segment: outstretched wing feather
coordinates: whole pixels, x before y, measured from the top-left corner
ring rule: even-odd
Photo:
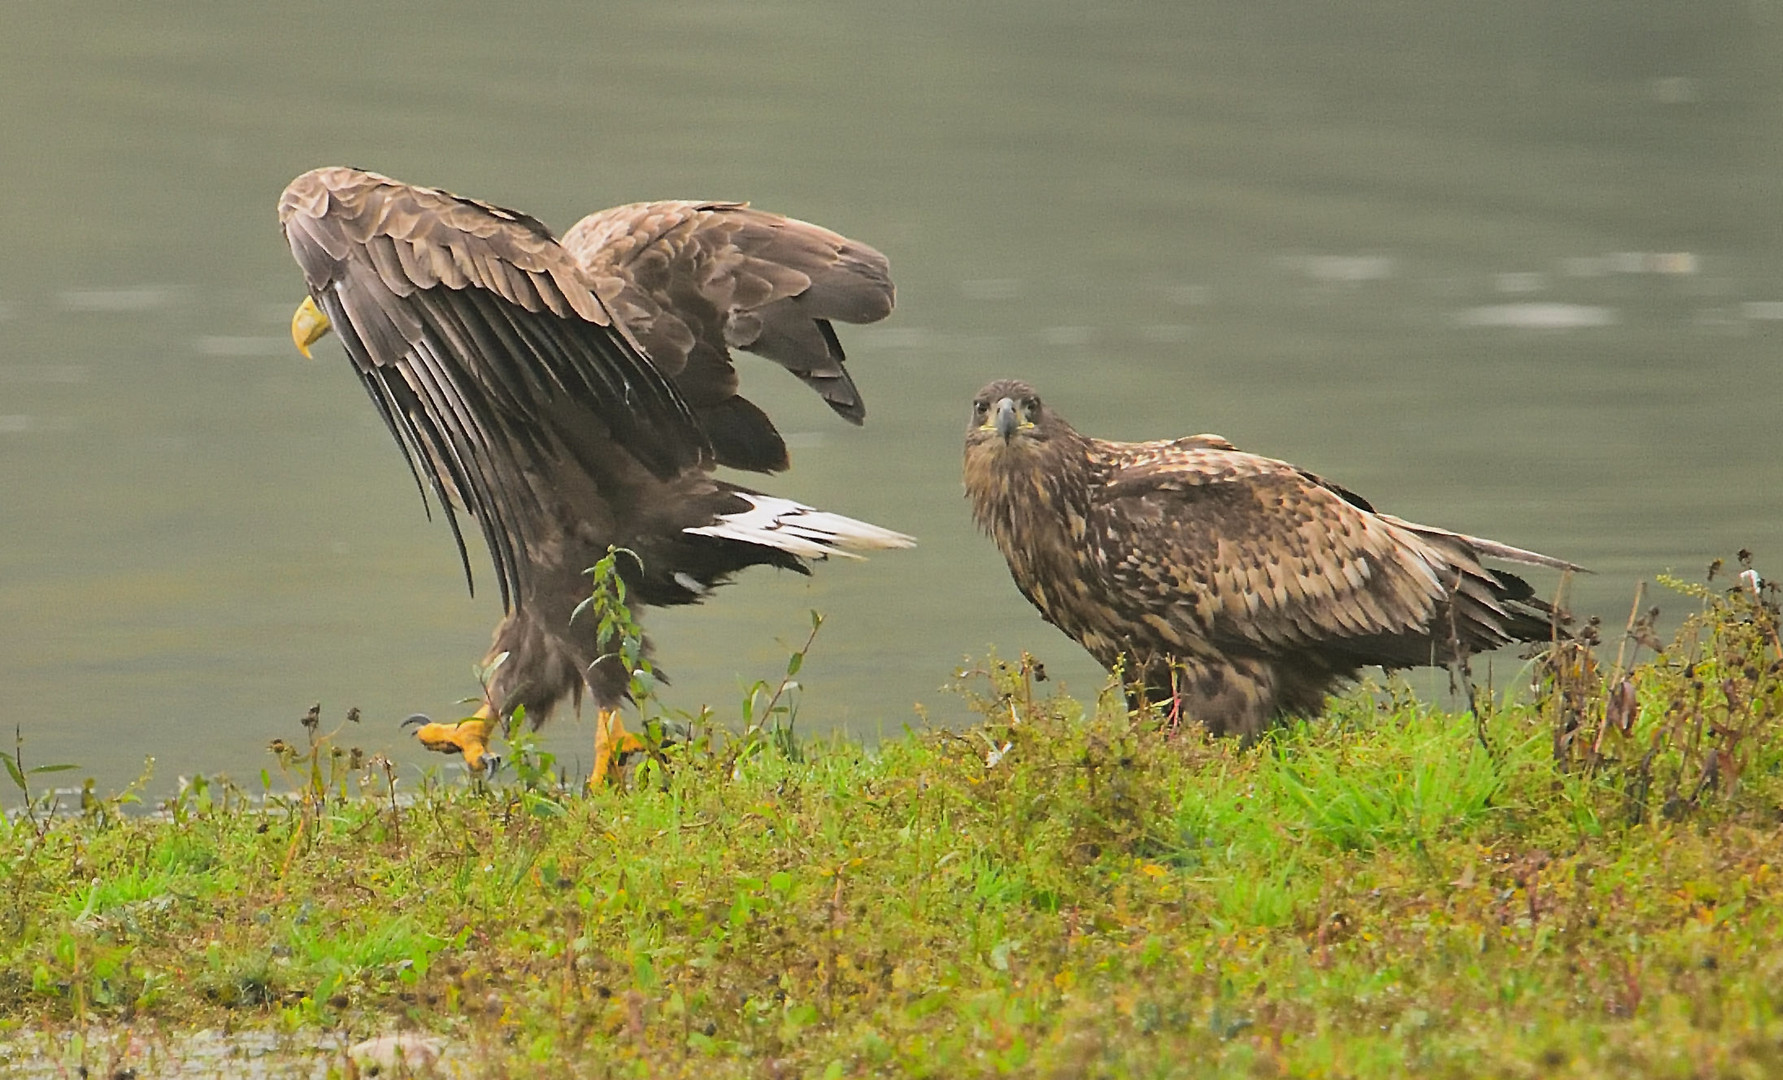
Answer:
[[[876,250],[823,228],[738,204],[671,201],[619,206],[584,218],[565,234],[564,245],[576,255],[601,296],[702,416],[737,398],[738,384],[729,348],[743,348],[777,362],[814,388],[837,413],[858,424],[865,408],[845,365],[846,357],[829,321],[871,322],[890,314],[895,298],[886,258]],[[785,468],[785,448],[770,422],[741,426],[732,415],[727,438],[714,437],[721,463],[762,470]]]
[[[298,177],[280,199],[280,221],[312,293],[333,323],[388,428],[403,448],[418,482],[424,473],[445,511],[469,577],[469,558],[452,509],[456,499],[479,521],[507,604],[511,603],[526,568],[522,548],[538,514],[525,474],[545,466],[556,436],[545,417],[562,414],[609,428],[614,443],[662,478],[707,463],[711,452],[695,418],[671,382],[634,348],[612,321],[573,257],[535,220],[512,211],[350,169],[323,169]]]

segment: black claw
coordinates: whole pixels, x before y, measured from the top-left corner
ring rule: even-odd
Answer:
[[[430,717],[425,714],[417,713],[411,715],[400,724],[401,728],[406,729],[412,727],[417,727],[432,723]]]

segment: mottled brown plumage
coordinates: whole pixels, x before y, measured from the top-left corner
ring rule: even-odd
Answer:
[[[1377,513],[1361,498],[1292,464],[1244,453],[1212,434],[1139,444],[1081,436],[1023,383],[1001,380],[976,396],[965,445],[964,477],[975,518],[1003,552],[1017,586],[1046,619],[1079,642],[1110,671],[1120,664],[1156,700],[1171,700],[1214,732],[1253,737],[1282,715],[1315,713],[1331,690],[1369,664],[1390,668],[1447,663],[1511,642],[1547,640],[1552,632],[1549,609],[1519,577],[1481,565],[1485,556],[1573,571],[1579,568],[1547,556]]]
[[[293,321],[300,348],[331,327],[339,333],[354,368],[422,483],[436,494],[470,569],[453,509],[463,507],[482,527],[507,611],[490,654],[507,653],[490,686],[492,708],[506,715],[522,705],[535,722],[586,684],[604,710],[618,705],[629,676],[595,637],[592,619],[571,623],[571,613],[589,592],[588,570],[613,544],[636,551],[642,566],[621,559],[633,606],[693,603],[737,571],[758,563],[805,571],[805,559],[865,548],[908,546],[908,537],[716,480],[717,463],[764,471],[786,467],[785,445],[767,416],[738,393],[729,347],[759,351],[817,387],[837,411],[858,422],[863,413],[829,320],[871,321],[889,314],[894,297],[884,256],[825,229],[728,203],[653,203],[607,210],[576,225],[565,244],[527,215],[353,169],[326,168],[298,176],[279,199],[280,222],[320,313]]]

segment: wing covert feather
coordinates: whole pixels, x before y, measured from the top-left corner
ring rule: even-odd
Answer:
[[[1100,496],[1099,512],[1121,524],[1103,528],[1105,542],[1121,544],[1108,569],[1125,594],[1134,597],[1184,637],[1251,646],[1290,645],[1341,637],[1378,637],[1414,632],[1426,624],[1445,596],[1442,555],[1406,531],[1358,506],[1348,493],[1286,463],[1226,449],[1223,439],[1199,437],[1167,443],[1114,444],[1120,455]]]
[[[774,361],[814,388],[837,413],[859,424],[865,408],[845,365],[846,357],[830,321],[873,322],[889,314],[896,299],[885,257],[872,248],[815,225],[750,208],[744,203],[664,201],[620,206],[585,217],[565,233],[564,246],[575,255],[603,301],[638,339],[656,364],[672,377],[697,414],[726,407],[738,394],[738,382],[729,349],[742,348]],[[763,470],[785,468],[785,447],[770,422],[742,424],[734,407],[713,442],[721,463]]]

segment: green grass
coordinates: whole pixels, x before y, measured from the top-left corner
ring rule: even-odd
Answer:
[[[520,780],[494,789],[392,786],[379,762],[357,763],[320,735],[282,757],[290,793],[265,803],[221,782],[193,782],[156,818],[126,815],[105,799],[53,821],[16,814],[0,831],[0,1072],[40,1055],[163,1076],[181,1056],[181,1034],[215,1028],[272,1039],[262,1075],[313,1075],[328,1046],[406,1028],[441,1038],[450,1070],[468,1076],[1746,1076],[1783,1075],[1783,698],[1774,606],[1738,588],[1695,590],[1702,609],[1660,656],[1617,666],[1576,649],[1535,667],[1541,702],[1452,715],[1395,694],[1354,694],[1322,717],[1247,750],[1124,712],[1114,692],[1091,704],[1047,695],[1031,664],[990,662],[960,679],[983,722],[969,731],[912,733],[868,751],[847,741],[794,743],[781,728],[732,737],[709,731],[644,763],[623,788],[572,794],[522,745]]]

